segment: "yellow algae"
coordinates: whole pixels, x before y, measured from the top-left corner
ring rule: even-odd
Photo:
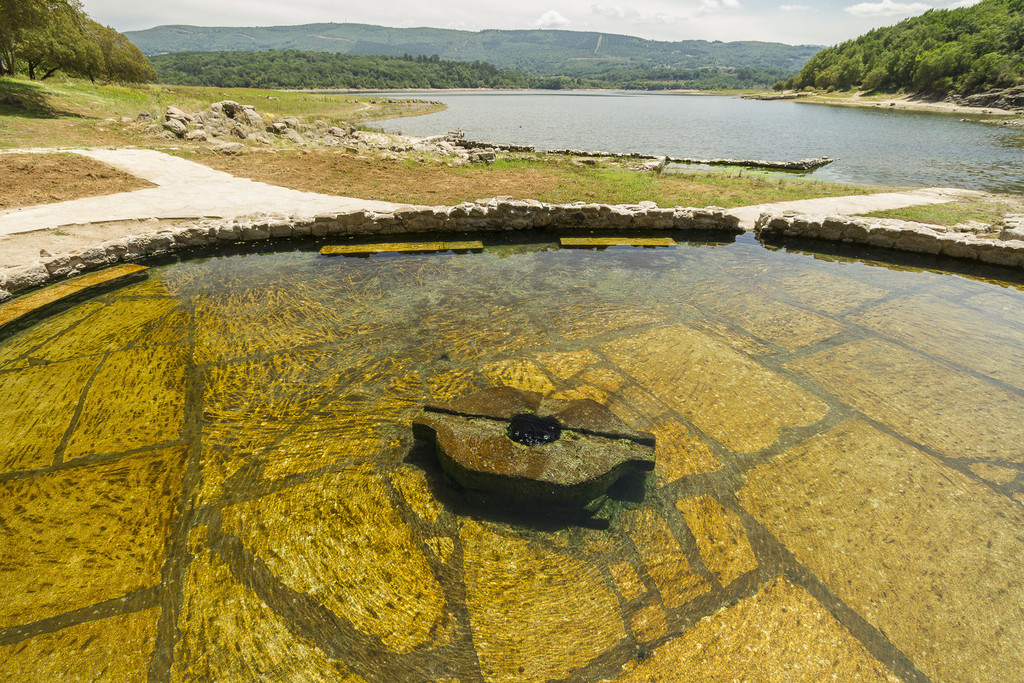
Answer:
[[[160,611],[158,606],[141,611],[73,625],[52,633],[47,633],[10,645],[0,646],[0,678],[8,682],[23,681],[98,680],[145,683],[156,640],[156,629]]]
[[[599,361],[599,357],[588,349],[584,349],[576,351],[556,352],[546,352],[533,354],[535,358],[556,377],[563,380],[571,377],[583,369]]]
[[[621,562],[608,567],[618,592],[627,600],[631,600],[637,598],[645,592],[646,588],[633,566],[626,562]]]
[[[451,401],[471,394],[478,390],[477,381],[478,376],[473,370],[453,369],[433,376],[426,380],[427,385],[433,398],[439,401]]]
[[[532,391],[547,395],[556,389],[543,371],[536,365],[527,359],[508,359],[510,360],[497,361],[483,366],[480,373],[496,386],[506,386],[528,391]]]
[[[756,594],[701,620],[678,637],[653,651],[644,661],[628,666],[625,673],[614,680],[618,683],[637,683],[689,681],[872,681],[898,683],[899,679],[877,660],[825,609],[804,590],[780,577],[769,582]]]
[[[812,438],[748,473],[747,483],[738,494],[741,504],[850,607],[871,623],[933,680],[1012,680],[1024,669],[1024,618],[1024,576],[1020,571],[1020,558],[1024,556],[1024,513],[1006,498],[926,454],[856,419]]]
[[[705,317],[687,321],[688,325],[694,329],[704,333],[715,339],[724,343],[740,352],[750,356],[756,356],[776,353],[777,349],[761,341],[756,340],[748,334],[740,331],[726,323],[710,318]]]
[[[548,337],[529,316],[517,308],[481,302],[478,306],[467,307],[462,306],[439,310],[425,317],[423,321],[423,327],[430,330],[432,341],[427,347],[434,357],[444,354],[456,361],[485,359],[501,354],[516,353],[526,348],[548,344]]]
[[[406,502],[420,518],[432,524],[437,522],[443,508],[435,498],[425,474],[422,470],[411,466],[401,466],[390,473],[390,478],[393,485],[399,490]]]
[[[1024,398],[965,373],[957,371],[890,342],[864,338],[788,364],[788,368],[813,378],[828,390],[865,414],[917,442],[936,449],[946,456],[1024,462],[1024,448],[1008,435],[1020,434],[1024,419]],[[984,417],[979,428],[979,415]]]
[[[209,551],[203,551],[190,563],[182,590],[182,604],[177,626],[180,636],[175,646],[170,681],[268,680],[334,683],[365,683],[364,679],[349,672],[344,662],[331,659],[312,642],[294,633],[291,624],[276,612],[256,593],[233,576],[229,569]]]
[[[318,478],[247,503],[231,506],[223,511],[223,530],[235,534],[287,586],[312,598],[365,633],[376,636],[393,652],[403,653],[430,646],[443,637],[448,624],[447,605],[438,582],[412,534],[388,498],[381,477],[369,466],[361,466]]]
[[[186,385],[186,352],[181,346],[158,346],[129,350],[108,355],[84,399],[81,413],[64,455],[65,462],[95,453],[115,453],[176,440],[182,436]]]
[[[980,477],[1000,485],[1006,484],[1014,480],[1018,476],[1019,471],[1015,469],[999,466],[988,463],[976,463],[970,466],[970,470]]]
[[[602,349],[616,364],[634,377],[647,389],[702,430],[735,452],[756,452],[775,443],[782,428],[810,425],[825,415],[829,408],[821,400],[807,393],[785,378],[708,336],[683,325],[672,325],[605,344]]]
[[[94,313],[104,308],[103,303],[89,302],[75,306],[70,309],[45,318],[26,330],[21,331],[6,339],[0,345],[0,370],[10,365],[20,358],[32,358],[32,351],[46,342],[51,338],[67,330],[81,321],[86,319]]]
[[[99,358],[85,358],[21,369],[0,374],[0,419],[4,432],[4,447],[0,454],[0,471],[6,472],[47,467],[52,465],[63,437],[72,422],[79,399],[98,362]]]
[[[562,339],[578,340],[662,322],[678,315],[682,306],[645,306],[643,302],[635,300],[618,300],[612,301],[576,299],[570,299],[546,310],[545,315]]]
[[[743,574],[757,568],[758,564],[740,518],[735,512],[726,508],[712,496],[703,495],[686,498],[676,502],[676,506],[682,513],[695,539],[705,565],[718,579],[722,586],[727,586]]]
[[[584,372],[581,376],[581,380],[589,384],[611,393],[617,392],[628,380],[616,371],[603,367],[595,367]]]
[[[89,318],[88,323],[76,326],[71,333],[61,335],[51,340],[44,346],[37,349],[34,355],[43,360],[56,361],[119,350],[139,341],[145,342],[144,333],[154,322],[176,309],[177,303],[171,298],[138,298],[122,297],[111,300],[100,313]]]
[[[665,611],[660,605],[653,603],[642,607],[630,618],[630,629],[638,641],[642,643],[656,640],[666,634],[668,629]]]
[[[563,678],[619,642],[625,635],[616,597],[594,566],[567,555],[536,547],[518,538],[499,535],[486,526],[468,519],[461,526],[467,601],[477,654],[484,679],[490,681],[544,681]]]
[[[158,584],[179,499],[186,451],[179,448],[125,457],[115,460],[0,483],[0,545],[4,550],[0,571],[0,585],[5,586],[5,597],[0,606],[0,629],[55,616]]]
[[[870,302],[877,300],[889,294],[888,290],[842,276],[820,271],[805,271],[784,276],[775,281],[777,288],[790,298],[801,305],[829,315],[841,314]]]
[[[715,456],[705,442],[690,433],[684,425],[672,418],[665,418],[655,423],[650,430],[656,440],[656,459],[655,472],[669,483],[686,476],[712,472],[722,469],[722,464]]]
[[[861,312],[850,319],[861,325],[927,353],[1002,381],[1018,388],[1024,388],[1024,330],[1016,325],[1002,323],[970,309],[934,297],[916,296],[889,301]]]
[[[652,420],[660,417],[670,411],[667,405],[647,392],[634,385],[626,387],[619,393],[629,404],[634,410],[647,418]]]
[[[660,591],[665,606],[671,609],[677,608],[713,588],[708,581],[693,571],[684,551],[664,519],[652,509],[646,508],[628,514],[625,522],[637,547],[648,574]]]
[[[453,555],[455,547],[452,539],[448,537],[432,537],[425,541],[426,545],[432,550],[443,563],[448,563]]]
[[[606,392],[593,386],[584,384],[567,389],[561,390],[551,394],[551,398],[562,400],[569,400],[590,399],[605,406],[609,401],[609,394]]]

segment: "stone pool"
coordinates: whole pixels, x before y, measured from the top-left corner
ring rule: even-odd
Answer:
[[[561,249],[557,241],[489,246],[481,253],[394,254],[331,258],[304,251],[218,256],[153,267],[144,279],[59,309],[0,338],[0,676],[9,680],[595,681],[704,680],[1021,680],[1024,658],[1024,291],[1008,283],[864,261],[768,250],[744,235],[734,243],[684,243],[662,248]],[[427,402],[453,400],[492,386],[510,386],[557,398],[591,398],[657,439],[656,470],[614,492],[601,511],[608,529],[488,509],[463,500],[412,436],[410,422]]]

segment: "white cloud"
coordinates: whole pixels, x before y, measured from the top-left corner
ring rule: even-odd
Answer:
[[[567,27],[571,22],[555,10],[549,10],[539,17],[534,23],[538,28],[547,29],[559,29]]]
[[[862,3],[846,7],[845,11],[856,16],[867,17],[884,17],[907,16],[922,13],[933,8],[930,5],[916,2],[912,3],[898,3],[891,0],[882,0],[878,2],[872,2]]]
[[[792,4],[790,5],[780,5],[779,9],[785,12],[811,12],[818,11],[813,7],[805,5]]]
[[[636,24],[659,24],[668,25],[676,23],[681,19],[677,16],[663,13],[644,13],[632,8],[626,8],[621,6],[591,5],[592,14],[614,20]]]

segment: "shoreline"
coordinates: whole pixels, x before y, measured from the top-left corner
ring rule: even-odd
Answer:
[[[861,108],[893,109],[903,111],[914,111],[958,115],[998,117],[1002,119],[1024,116],[1021,111],[990,107],[977,107],[962,105],[947,101],[930,101],[917,98],[911,95],[870,96],[856,95],[837,96],[810,94],[806,96],[785,99],[808,104]]]

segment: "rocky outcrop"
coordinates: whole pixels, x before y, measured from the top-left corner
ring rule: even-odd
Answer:
[[[793,237],[806,238],[878,247],[908,252],[938,255],[1018,268],[1024,267],[1024,241],[981,238],[969,233],[944,232],[933,226],[900,220],[839,216],[811,216],[792,213],[763,213],[754,228],[763,238]]]
[[[668,163],[708,165],[733,166],[774,170],[808,172],[825,166],[839,159],[826,157],[810,158],[794,161],[745,160],[728,158],[705,159],[689,158],[669,158]]]
[[[738,219],[719,207],[693,208],[659,208],[651,201],[634,205],[608,205],[580,203],[557,205],[499,197],[451,206],[405,206],[390,212],[358,211],[309,217],[279,216],[248,220],[202,221],[192,226],[111,240],[88,250],[42,258],[30,264],[0,272],[0,290],[12,293],[29,289],[108,265],[195,248],[282,238],[409,234],[435,232],[497,232],[534,229],[580,230],[611,229],[626,231],[669,230],[695,230],[720,232],[731,236],[743,232]]]
[[[1013,214],[1005,216],[1003,226],[999,236],[1002,240],[1024,240],[1024,214]]]
[[[1024,84],[1000,90],[996,90],[970,95],[959,99],[958,103],[968,106],[977,107],[988,107],[1012,110],[1019,110],[1024,111]]]

